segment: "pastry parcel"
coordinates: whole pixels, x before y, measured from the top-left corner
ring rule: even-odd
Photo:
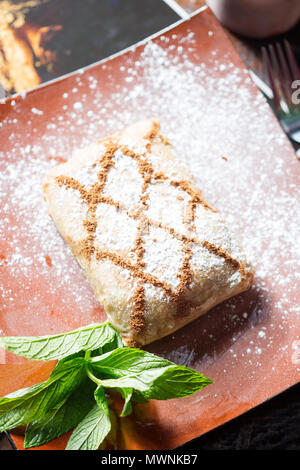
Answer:
[[[249,288],[253,281],[253,270],[235,238],[230,232],[226,223],[215,209],[206,202],[185,165],[177,156],[171,144],[162,134],[158,120],[147,120],[133,125],[120,132],[101,140],[79,151],[67,162],[59,165],[48,172],[43,185],[43,192],[51,216],[89,281],[99,302],[103,305],[109,320],[120,332],[126,344],[138,346],[148,344],[177,330],[206,312],[219,303]]]

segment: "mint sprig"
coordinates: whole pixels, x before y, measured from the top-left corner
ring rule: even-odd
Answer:
[[[17,355],[30,359],[48,361],[56,359],[58,360],[80,351],[94,350],[99,349],[105,346],[122,347],[122,341],[118,332],[107,322],[104,323],[92,325],[74,330],[74,331],[49,336],[29,337],[0,337],[0,346],[8,350]]]
[[[112,422],[113,411],[109,409],[108,395],[111,390],[119,392],[124,402],[120,418],[129,415],[132,411],[132,404],[136,402],[144,402],[150,399],[164,400],[189,396],[213,382],[197,371],[171,362],[140,349],[125,347],[118,332],[107,322],[102,324],[92,325],[59,335],[36,337],[0,337],[0,346],[26,358],[40,360],[59,360],[48,380],[30,387],[20,390],[0,399],[0,431],[10,430],[20,425],[27,424],[24,444],[25,448],[42,445],[74,428],[65,450],[94,450],[105,445],[105,439],[112,435]]]

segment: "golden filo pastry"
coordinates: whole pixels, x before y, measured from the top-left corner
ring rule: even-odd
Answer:
[[[111,324],[120,331],[125,344],[139,346],[147,344],[172,333],[206,312],[217,304],[249,288],[253,281],[254,271],[242,250],[219,213],[205,201],[183,162],[178,159],[170,142],[161,134],[159,121],[152,119],[137,123],[115,134],[76,152],[70,160],[50,170],[43,183],[43,193],[51,216],[89,281],[99,302],[103,305]]]

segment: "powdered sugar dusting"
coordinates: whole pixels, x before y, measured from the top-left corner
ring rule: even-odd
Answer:
[[[165,282],[176,292],[179,282],[178,274],[180,265],[181,265],[183,256],[182,251],[182,244],[165,230],[160,228],[153,227],[149,227],[149,236],[145,237],[145,244],[144,242],[145,253],[143,259],[146,266],[144,271],[156,276],[159,279]]]
[[[96,213],[97,227],[96,231],[95,244],[96,248],[109,250],[124,255],[134,249],[137,232],[136,222],[125,213],[117,210],[116,207],[109,205],[100,203],[97,208]]]
[[[170,34],[146,45],[137,57],[129,54],[120,61],[120,77],[116,81],[110,62],[101,66],[112,86],[108,97],[101,91],[101,79],[91,70],[76,77],[76,87],[61,96],[61,109],[57,108],[57,114],[49,116],[44,133],[36,135],[31,119],[27,124],[25,135],[31,135],[32,146],[24,145],[17,137],[17,124],[21,119],[17,103],[13,106],[14,118],[6,117],[1,126],[11,126],[11,150],[3,154],[0,178],[2,205],[1,236],[7,240],[4,248],[9,250],[0,261],[9,268],[9,281],[2,284],[3,309],[13,313],[16,298],[22,288],[30,290],[32,277],[43,276],[48,282],[48,291],[54,295],[73,296],[77,310],[82,313],[94,307],[93,296],[47,214],[41,198],[40,188],[42,178],[48,169],[56,164],[55,158],[61,155],[69,157],[76,146],[82,147],[93,142],[96,138],[114,132],[135,121],[153,116],[160,117],[163,132],[168,136],[182,158],[191,168],[197,183],[207,200],[222,213],[248,249],[257,271],[256,282],[252,290],[253,295],[243,315],[236,315],[235,311],[241,300],[231,299],[225,304],[229,313],[223,331],[237,331],[231,338],[231,346],[238,340],[243,346],[242,353],[237,354],[234,347],[226,349],[226,370],[238,360],[250,364],[254,375],[264,356],[271,353],[275,338],[282,338],[278,359],[287,361],[291,340],[299,340],[299,329],[292,329],[300,323],[297,296],[299,291],[300,245],[299,233],[300,217],[297,202],[300,197],[300,187],[282,156],[289,152],[289,143],[270,116],[267,104],[261,94],[253,95],[249,75],[232,61],[230,55],[220,55],[217,47],[212,46],[211,53],[202,63],[197,55],[198,45],[193,36],[179,37]],[[40,292],[35,291],[30,304],[23,306],[31,316],[42,317]],[[209,331],[210,355],[203,358],[211,365],[218,354],[216,333]],[[196,355],[191,353],[192,344],[180,350],[181,362],[192,366]],[[255,340],[242,334],[244,324],[260,326]],[[52,258],[52,268],[46,263],[45,254]],[[273,322],[268,315],[276,315],[280,322]],[[32,119],[41,118],[41,114],[32,112]],[[209,34],[209,40],[214,41],[215,34]],[[154,238],[160,236],[158,228]],[[39,312],[32,311],[36,305]]]
[[[187,234],[187,228],[184,222],[185,216],[185,212],[189,198],[185,192],[171,186],[166,182],[152,184],[148,191],[149,196],[148,201],[148,208],[146,213],[149,218],[173,228],[181,234]],[[164,204],[161,203],[163,197]]]
[[[107,182],[102,195],[112,197],[115,202],[121,202],[126,208],[130,210],[138,204],[143,182],[142,176],[139,173],[137,164],[130,157],[122,155],[119,149],[116,153],[114,160],[114,167],[110,169],[107,178]]]

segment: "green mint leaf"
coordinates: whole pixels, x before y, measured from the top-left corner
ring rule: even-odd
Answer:
[[[148,401],[148,400],[144,395],[145,392],[141,392],[137,390],[133,390],[133,392],[132,396],[131,401],[135,403],[144,403]]]
[[[40,419],[34,421],[26,427],[24,446],[26,448],[39,446],[48,442],[60,436],[76,426],[92,408],[95,402],[94,395],[95,384],[86,377],[85,376],[82,382],[69,396],[65,402],[60,404],[52,409]]]
[[[122,339],[119,332],[115,330],[115,334],[110,341],[107,342],[102,345],[99,349],[99,354],[103,354],[118,348],[120,348],[124,347],[124,345],[122,341]]]
[[[195,393],[212,383],[212,380],[195,370],[182,366],[174,365],[165,370],[158,378],[154,380],[149,390],[142,392],[143,397],[148,400],[153,399],[162,400],[185,397]]]
[[[103,387],[98,387],[95,393],[95,397],[96,403],[90,411],[77,426],[74,430],[66,446],[66,450],[97,450],[111,429],[110,415],[108,406]]]
[[[107,323],[90,325],[67,333],[63,333],[49,336],[29,337],[0,337],[0,346],[16,354],[27,358],[46,361],[64,358],[80,351],[94,350],[111,344],[111,348],[122,347],[123,345],[120,335],[107,321]]]
[[[171,362],[147,352],[139,349],[129,348],[115,349],[115,350],[101,356],[91,358],[90,362],[90,366],[95,374],[100,375],[99,384],[108,388],[118,388],[122,389],[131,388],[142,393],[142,397],[146,399],[164,399],[184,397],[192,394],[196,392],[212,382],[212,381],[195,370],[182,366],[178,366]]]
[[[82,379],[83,374],[85,374],[84,359],[79,357],[62,363],[59,362],[52,372],[48,380],[28,388],[19,390],[0,399],[0,431],[8,430],[20,425],[26,424],[41,418],[60,403],[63,403],[71,392],[76,388]]]
[[[164,359],[140,349],[124,347],[116,349],[100,356],[90,358],[90,366],[108,381],[111,377],[120,379],[120,387],[123,387],[122,382],[124,378],[124,386],[126,389],[125,381],[131,379],[133,384],[135,380],[137,386],[130,385],[129,388],[134,388],[140,390],[146,390],[149,388],[148,384],[151,384],[155,375],[159,376],[165,369],[167,367],[174,364]]]
[[[30,408],[35,409],[35,405],[38,401],[44,391],[45,387],[44,383],[40,383],[25,389],[21,389],[14,393],[0,399],[0,432],[11,429],[22,424],[26,424],[27,414],[28,414],[28,419],[34,419],[29,412],[27,413],[27,407]]]

